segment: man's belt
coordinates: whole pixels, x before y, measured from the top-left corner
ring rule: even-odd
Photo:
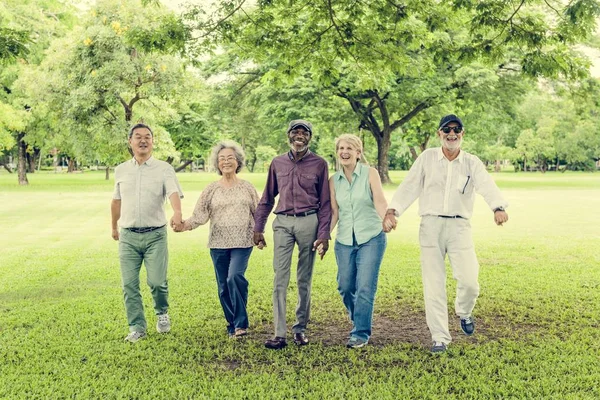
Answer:
[[[282,215],[296,217],[302,217],[314,214],[318,213],[317,212],[317,210],[309,210],[309,211],[293,214],[283,213],[279,213]]]
[[[162,228],[166,226],[167,225],[162,225],[164,226],[152,227],[148,227],[136,228],[138,227],[123,228],[132,232],[137,233],[146,233],[154,231]]]
[[[456,218],[465,219],[462,216],[458,215],[451,215],[453,216],[445,215],[438,215],[438,217],[443,218],[447,218],[456,219]]]

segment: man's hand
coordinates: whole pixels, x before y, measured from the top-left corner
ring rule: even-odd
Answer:
[[[329,244],[329,240],[327,239],[317,239],[313,244],[313,251],[317,251],[321,259],[322,260],[328,250]]]
[[[185,227],[185,221],[183,221],[179,224],[173,224],[173,221],[171,226],[174,232],[182,232],[186,230]]]
[[[173,229],[174,231],[178,232],[182,231],[183,226],[182,213],[179,211],[175,211],[170,221],[170,225]]]
[[[119,232],[118,228],[113,228],[112,231],[112,238],[116,241],[120,240],[119,239]]]
[[[397,221],[395,215],[395,210],[390,209],[386,212],[383,222],[382,220],[382,225],[383,231],[387,233],[391,231],[393,229],[395,230],[397,225]]]
[[[261,250],[265,247],[267,247],[267,246],[263,233],[259,232],[254,232],[253,237],[253,241],[257,248]]]
[[[494,213],[494,218],[495,222],[498,226],[502,226],[503,224],[504,223],[508,221],[508,216],[506,212],[504,211],[499,210]]]

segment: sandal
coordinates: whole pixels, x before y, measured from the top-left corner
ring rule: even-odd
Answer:
[[[247,335],[248,332],[247,329],[241,328],[236,328],[235,331],[234,336],[237,338],[239,338]]]

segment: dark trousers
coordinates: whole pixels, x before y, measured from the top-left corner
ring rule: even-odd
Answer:
[[[246,248],[216,249],[210,249],[210,253],[215,269],[219,299],[222,306],[225,318],[228,323],[227,331],[232,335],[236,328],[247,329],[249,324],[246,307],[248,295],[248,282],[244,275],[248,265],[248,261],[253,248],[250,247]]]

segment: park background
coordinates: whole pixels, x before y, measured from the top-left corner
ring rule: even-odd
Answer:
[[[320,1],[198,2],[189,6],[180,2],[8,0],[0,4],[0,198],[0,398],[599,398],[600,390],[598,231],[600,183],[596,170],[600,156],[599,113],[600,86],[593,63],[600,49],[596,25],[600,7],[597,1]],[[286,150],[285,129],[290,118],[308,118],[316,127],[311,147],[335,168],[333,140],[341,133],[352,132],[364,139],[367,158],[380,172],[388,200],[417,155],[436,144],[435,130],[441,114],[458,113],[466,124],[465,148],[483,159],[510,203],[508,225],[496,227],[490,210],[479,197],[472,222],[481,270],[482,293],[476,309],[477,333],[472,339],[459,335],[458,320],[450,319],[454,342],[446,356],[432,357],[424,315],[419,263],[417,206],[412,206],[389,236],[376,302],[372,343],[358,352],[344,348],[349,325],[335,284],[336,264],[332,253],[315,265],[310,347],[272,352],[262,347],[272,330],[272,248],[254,252],[249,266],[251,335],[241,342],[227,339],[207,246],[207,226],[190,233],[170,234],[170,287],[174,330],[168,335],[153,334],[133,347],[122,340],[126,331],[116,244],[110,237],[111,171],[128,157],[126,135],[129,125],[143,120],[155,129],[155,156],[173,163],[185,193],[184,216],[189,215],[204,186],[218,178],[207,163],[208,150],[221,138],[241,142],[247,154],[247,167],[241,176],[262,191],[270,158]],[[292,321],[295,284],[291,279],[288,314]],[[449,307],[452,311],[454,283],[449,272]],[[151,309],[149,292],[143,288],[147,314]]]

